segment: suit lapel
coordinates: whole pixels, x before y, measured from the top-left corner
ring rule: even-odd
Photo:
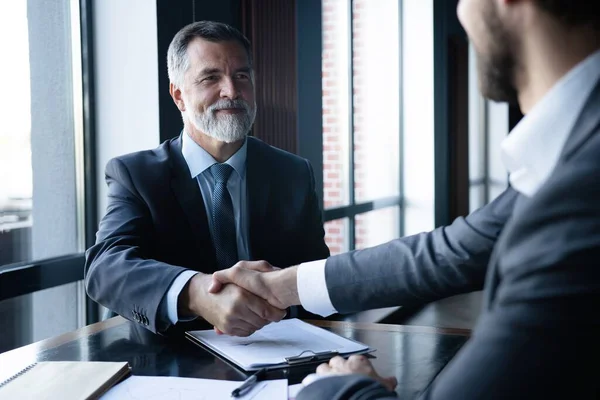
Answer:
[[[193,234],[200,249],[209,247],[212,250],[208,252],[212,258],[209,263],[216,265],[216,257],[208,223],[205,206],[197,180],[191,178],[187,164],[184,159],[181,150],[181,136],[173,141],[170,146],[171,178],[171,187],[176,198],[183,210],[191,227]]]
[[[262,150],[263,143],[253,137],[248,137],[248,142],[246,166],[247,166],[246,175],[247,180],[246,191],[246,195],[250,217],[248,232],[249,236],[250,254],[252,259],[257,259],[264,258],[260,250],[265,246],[261,246],[261,241],[265,235],[261,233],[265,225],[264,222],[268,203],[270,196],[271,185],[270,178],[271,174],[264,162],[265,156]]]

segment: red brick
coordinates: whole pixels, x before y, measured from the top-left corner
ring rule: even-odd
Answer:
[[[329,12],[333,13],[335,9],[332,3],[327,4],[329,3],[325,1],[323,3],[322,10],[325,14],[325,12]]]

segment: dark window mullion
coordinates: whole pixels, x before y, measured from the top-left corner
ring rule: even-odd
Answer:
[[[70,283],[80,281],[84,279],[84,275],[85,253],[73,254],[30,262],[24,262],[0,266],[0,301]]]
[[[350,56],[349,65],[349,192],[349,206],[355,206],[355,172],[354,163],[355,159],[354,154],[354,81],[353,77],[354,69],[354,64],[353,60],[354,56],[353,46],[354,42],[353,35],[354,30],[353,23],[353,0],[350,0],[348,13],[349,19],[349,52]],[[349,250],[355,250],[355,230],[356,222],[353,214],[349,219]]]
[[[405,220],[404,216],[405,210],[403,206],[404,190],[404,182],[403,178],[404,168],[403,149],[404,145],[403,141],[404,125],[404,94],[403,55],[403,36],[402,32],[403,26],[403,2],[399,0],[398,5],[399,19],[398,30],[400,51],[399,52],[400,59],[399,62],[399,80],[400,84],[399,97],[399,133],[399,149],[398,158],[399,162],[398,166],[399,170],[399,195],[400,199],[399,222],[399,228],[398,232],[400,237],[404,236],[405,226]]]
[[[399,206],[401,210],[403,209],[402,196],[391,196],[393,197],[388,197],[346,206],[343,206],[329,209],[324,211],[324,221],[330,221],[345,218],[352,218],[357,215],[381,209],[397,206]]]
[[[93,100],[95,96],[95,82],[93,43],[93,21],[92,0],[80,0],[82,69],[84,144],[85,181],[84,185],[85,195],[85,249],[89,248],[95,243],[96,229],[98,225],[97,204],[96,154],[96,118]],[[98,305],[88,296],[86,296],[86,321],[88,325],[99,321]]]

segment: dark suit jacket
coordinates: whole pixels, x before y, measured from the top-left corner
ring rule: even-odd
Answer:
[[[190,177],[189,170],[181,152],[181,137],[164,142],[154,150],[135,153],[112,159],[106,167],[106,179],[108,186],[108,211],[100,223],[96,244],[87,251],[85,280],[87,291],[90,297],[107,308],[156,332],[159,304],[175,278],[186,269],[210,273],[216,270],[216,258],[202,196],[196,179]],[[326,258],[330,253],[325,243],[321,213],[315,191],[312,168],[307,160],[270,146],[255,138],[249,136],[247,146],[247,197],[249,214],[249,246],[253,260],[266,260],[277,267],[285,267],[312,260]]]
[[[431,232],[401,239],[373,248],[330,258],[326,265],[326,281],[333,304],[340,313],[394,305],[421,303],[481,288],[485,283],[483,312],[470,340],[422,396],[427,399],[463,399],[600,398],[600,312],[600,130],[600,83],[593,91],[567,141],[554,172],[533,197],[527,198],[509,189],[492,203],[465,218],[459,218],[451,225]],[[319,380],[302,391],[298,399],[360,399],[383,398],[384,394],[359,396],[359,388],[366,386],[365,379],[353,376],[331,382]],[[332,382],[340,390],[332,392]]]

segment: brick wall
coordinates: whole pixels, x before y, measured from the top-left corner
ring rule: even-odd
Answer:
[[[348,39],[347,0],[323,0],[323,52],[322,67],[323,89],[323,154],[324,176],[324,209],[348,205],[349,181],[349,152],[352,148],[348,142],[349,134],[349,94],[347,69],[349,64]],[[353,58],[354,102],[353,119],[355,139],[354,143],[355,171],[355,198],[361,198],[364,194],[364,157],[362,144],[366,138],[360,115],[361,101],[361,48],[365,45],[361,40],[361,12],[367,0],[355,0],[352,19],[353,29]],[[326,241],[333,255],[348,249],[348,221],[338,220],[325,223]],[[368,234],[367,226],[362,218],[356,221],[356,244],[359,248]]]
[[[323,156],[324,208],[326,209],[346,204],[348,198],[347,193],[348,174],[347,169],[347,129],[348,123],[347,108],[349,103],[346,96],[341,95],[346,78],[341,69],[347,61],[347,55],[344,50],[339,44],[343,43],[344,21],[340,14],[343,8],[342,1],[334,0],[323,0],[323,43],[322,66],[323,104]],[[325,223],[326,241],[333,255],[342,252],[348,247],[344,244],[347,239],[344,220],[336,220]]]

